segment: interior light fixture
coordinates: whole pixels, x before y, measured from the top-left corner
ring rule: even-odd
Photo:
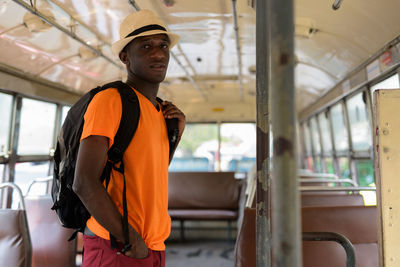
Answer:
[[[80,58],[82,58],[84,60],[90,60],[99,56],[93,51],[87,47],[82,45],[82,46],[79,47],[78,51]]]
[[[23,23],[27,28],[30,32],[44,32],[50,30],[53,26],[49,24],[40,18],[36,15],[28,11],[29,12],[26,12],[23,18]],[[54,20],[54,17],[52,13],[49,9],[44,9],[39,11],[42,13],[47,17],[53,20]]]
[[[4,14],[8,8],[9,6],[9,2],[10,4],[11,0],[0,0],[0,14]]]

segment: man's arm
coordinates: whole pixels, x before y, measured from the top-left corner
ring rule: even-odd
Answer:
[[[108,143],[108,138],[103,136],[89,136],[81,141],[78,153],[73,190],[79,197],[92,216],[106,229],[119,240],[124,240],[122,224],[122,217],[100,181],[100,177],[104,168],[105,163],[107,159]],[[132,245],[132,249],[124,254],[128,256],[138,258],[143,258],[147,256],[148,250],[141,236],[130,226],[130,242]]]

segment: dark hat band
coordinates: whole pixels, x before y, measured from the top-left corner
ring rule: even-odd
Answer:
[[[159,25],[155,24],[150,24],[152,25],[147,25],[135,30],[129,34],[124,38],[126,38],[137,35],[144,32],[154,30],[161,30],[166,32],[166,29],[163,27]]]

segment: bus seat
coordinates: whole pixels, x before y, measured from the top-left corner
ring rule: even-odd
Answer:
[[[55,212],[51,208],[53,203],[49,194],[44,196],[29,196],[25,197],[25,200],[29,225],[31,232],[33,250],[32,267],[48,267],[52,266],[65,267],[75,267],[76,245],[76,241],[67,241],[73,232],[73,230],[62,227]]]
[[[377,238],[377,214],[376,207],[372,206],[348,206],[346,207],[308,207],[302,208],[302,232],[335,232],[343,235],[348,238],[355,248],[356,262],[356,267],[374,267],[379,266],[379,262]],[[343,247],[335,242],[323,241],[303,241],[303,267],[332,267],[345,266],[346,262],[346,255]],[[238,232],[237,240],[235,246],[234,257],[235,267],[256,267],[256,209],[252,208],[246,208],[244,212],[243,222]]]
[[[348,238],[353,245],[355,250],[357,267],[374,267],[379,266],[378,246],[377,235],[377,211],[375,206],[349,206],[345,207],[307,207],[302,209],[302,232],[335,232],[343,235]],[[344,249],[338,244],[334,242],[322,241],[303,241],[303,267],[315,267],[319,266],[330,267],[345,266],[345,261],[346,257]]]
[[[0,183],[0,188],[12,187],[20,196],[21,206],[22,209],[0,209],[0,260],[1,266],[20,267],[31,267],[32,247],[30,239],[30,236],[25,207],[21,191],[15,184],[9,183]]]
[[[338,193],[340,194],[301,194],[301,207],[320,206],[364,206],[364,200],[362,194],[344,194]]]
[[[245,207],[243,214],[242,222],[238,231],[237,237],[234,250],[234,259],[235,267],[256,267],[256,229],[255,231],[256,224],[256,215],[255,208],[251,208]]]

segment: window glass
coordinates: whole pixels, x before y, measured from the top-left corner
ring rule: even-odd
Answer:
[[[4,182],[4,170],[5,166],[4,168],[5,165],[4,164],[0,164],[0,183],[3,182]]]
[[[231,171],[247,173],[256,162],[256,128],[254,123],[223,123],[220,128],[221,138],[221,171]]]
[[[34,180],[38,178],[42,178],[48,176],[49,168],[49,161],[43,162],[33,162],[17,163],[15,166],[15,178],[14,182],[19,186],[21,190],[23,195],[26,195],[29,184]],[[33,195],[41,195],[45,194],[47,189],[46,184],[42,183],[36,183],[28,194]],[[17,207],[15,206],[18,205],[18,197],[16,193],[13,193],[13,207]]]
[[[398,74],[395,74],[384,80],[372,86],[371,87],[371,93],[373,98],[373,92],[378,89],[400,89],[399,76]]]
[[[336,151],[344,151],[348,149],[348,134],[346,128],[342,106],[340,103],[334,106],[333,106],[331,110],[330,109],[334,135],[334,143]]]
[[[311,147],[310,130],[307,123],[303,123],[303,130],[305,145],[306,153],[307,155],[311,155],[312,150]]]
[[[312,142],[314,150],[314,153],[318,154],[322,153],[321,152],[320,138],[317,124],[316,117],[314,117],[310,119],[311,134],[312,138]]]
[[[202,170],[205,171],[214,171],[217,167],[219,158],[218,151],[218,124],[187,124],[179,145],[176,150],[172,161],[170,165],[169,171],[191,171],[189,170],[198,171]],[[207,159],[207,164],[205,164],[205,159]]]
[[[321,113],[318,115],[318,119],[320,127],[322,140],[322,144],[323,150],[325,155],[332,155],[332,147],[331,134],[330,130],[329,121],[326,116],[326,113]]]
[[[322,173],[323,172],[322,168],[322,164],[321,159],[320,157],[315,157],[314,160],[314,171],[318,173]]]
[[[359,186],[375,186],[374,173],[372,160],[358,160],[356,164],[357,168],[357,174],[358,178]]]
[[[333,163],[333,159],[331,158],[325,158],[325,164],[326,172],[331,174],[335,174],[334,166]]]
[[[19,139],[18,146],[18,155],[41,154],[49,154],[51,148],[52,148],[55,117],[56,111],[56,106],[57,105],[40,101],[24,98],[22,102],[22,108]]]
[[[62,107],[61,116],[61,125],[62,125],[67,115],[69,110],[70,110],[70,107],[68,106],[64,106]]]
[[[9,146],[9,138],[11,125],[12,103],[12,96],[7,94],[1,93],[0,94],[0,147],[0,156],[3,156],[7,154]]]
[[[338,159],[339,166],[341,178],[351,178],[350,175],[349,161],[348,158],[342,157]]]
[[[208,158],[206,157],[174,157],[174,158],[171,162],[169,167],[169,171],[173,171],[171,172],[178,171],[213,171],[213,169]]]
[[[311,158],[310,156],[306,158],[306,169],[311,170],[309,171],[313,172],[313,161],[312,156]]]
[[[349,120],[351,128],[351,133],[353,149],[356,151],[364,150],[368,150],[372,145],[371,129],[370,127],[367,110],[366,103],[363,98],[363,93],[359,93],[346,101],[348,112]]]

